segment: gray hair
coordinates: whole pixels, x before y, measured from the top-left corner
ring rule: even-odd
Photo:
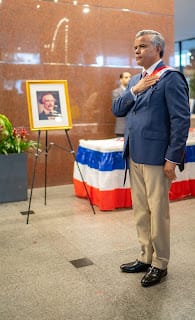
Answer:
[[[157,46],[161,47],[160,56],[160,58],[162,58],[164,54],[165,42],[164,38],[159,32],[152,30],[142,30],[138,32],[135,37],[136,38],[146,35],[152,35],[152,37],[151,41],[153,45],[157,47]]]

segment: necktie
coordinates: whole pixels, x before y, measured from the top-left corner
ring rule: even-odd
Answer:
[[[147,72],[145,70],[142,74],[142,78],[144,78],[147,74]]]

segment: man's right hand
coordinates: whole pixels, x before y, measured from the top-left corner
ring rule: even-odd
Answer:
[[[138,95],[137,94],[142,92],[146,90],[153,85],[159,80],[159,76],[155,75],[149,75],[141,79],[140,80],[136,85],[132,87],[132,91],[134,95]]]

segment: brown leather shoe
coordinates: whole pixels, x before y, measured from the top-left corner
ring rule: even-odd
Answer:
[[[151,266],[148,270],[147,272],[144,276],[141,281],[141,285],[144,287],[147,287],[160,283],[161,279],[167,275],[167,269],[164,269],[164,270],[154,267]]]
[[[136,261],[124,264],[121,265],[120,268],[122,272],[131,273],[135,273],[144,272],[148,270],[148,268],[152,265],[144,263],[138,260],[136,260]]]

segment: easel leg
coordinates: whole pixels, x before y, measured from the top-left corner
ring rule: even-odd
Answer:
[[[48,151],[48,132],[46,129],[45,135],[46,133],[45,142],[45,191],[44,204],[46,205],[47,189],[47,167]]]
[[[76,164],[82,180],[87,196],[88,199],[90,203],[93,213],[96,214],[94,207],[91,200],[90,196],[88,192],[87,187],[85,182],[81,171],[78,163],[76,159],[75,153],[73,149],[72,144],[69,137],[68,132],[68,130],[65,130],[66,135],[67,139],[68,142],[71,150],[72,155],[73,153],[74,160]]]
[[[29,219],[29,217],[31,205],[32,196],[34,184],[36,169],[37,162],[38,156],[38,152],[40,141],[40,137],[41,131],[39,130],[38,132],[37,147],[35,155],[35,160],[34,165],[33,176],[32,180],[31,189],[29,201],[28,211],[27,214],[27,218],[26,222],[28,225]]]

